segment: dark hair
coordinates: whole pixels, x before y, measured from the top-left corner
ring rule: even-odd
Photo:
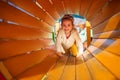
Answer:
[[[63,21],[68,20],[70,20],[72,23],[73,26],[74,24],[73,25],[74,20],[73,16],[69,14],[65,14],[62,18],[61,23],[63,23]]]

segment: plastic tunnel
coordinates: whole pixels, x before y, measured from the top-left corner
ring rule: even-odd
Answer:
[[[0,0],[0,80],[120,80],[120,0]],[[57,20],[61,17],[67,13],[80,15],[86,18],[91,24],[94,34],[92,41],[87,49],[82,56],[78,59],[74,57],[68,56],[66,56],[62,58],[58,58],[58,57],[55,53],[55,49],[54,47],[55,43],[53,42],[52,37],[53,28]]]

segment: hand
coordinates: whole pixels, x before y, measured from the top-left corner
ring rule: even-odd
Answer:
[[[57,52],[57,54],[59,57],[63,57],[63,54],[61,52]]]

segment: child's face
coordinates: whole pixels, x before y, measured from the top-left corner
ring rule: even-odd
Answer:
[[[64,22],[63,20],[61,27],[62,25],[62,29],[66,32],[64,33],[70,33],[72,31],[73,27],[73,25],[71,21],[69,20],[65,20]]]

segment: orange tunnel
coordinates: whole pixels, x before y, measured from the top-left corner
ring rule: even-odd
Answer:
[[[120,0],[0,0],[0,80],[120,80]],[[91,24],[94,34],[92,41],[89,46],[80,59],[78,59],[74,57],[65,56],[64,58],[59,59],[55,54],[54,42],[52,40],[52,33],[53,27],[58,19],[67,13],[80,15],[86,18]]]

